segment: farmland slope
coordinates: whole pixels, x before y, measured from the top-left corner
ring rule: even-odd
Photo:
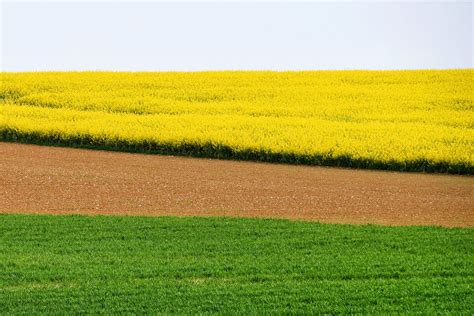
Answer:
[[[472,85],[473,69],[437,71],[329,71],[307,72],[215,72],[193,73],[104,73],[100,72],[68,73],[2,73],[0,91],[0,140],[129,151],[305,164],[410,171],[420,171],[474,174],[474,119]]]
[[[466,176],[400,173],[301,166],[137,154],[7,143],[0,143],[0,212],[73,214],[184,215],[219,215],[253,217],[268,217],[313,220],[334,223],[373,223],[391,225],[419,225],[474,226],[474,178]]]

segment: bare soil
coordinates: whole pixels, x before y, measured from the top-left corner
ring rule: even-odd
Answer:
[[[99,214],[205,216],[231,216],[281,218],[318,221],[332,223],[368,223],[390,225],[432,225],[470,227],[474,226],[474,177],[432,174],[388,172],[288,165],[125,153],[6,143],[0,143],[0,213]]]

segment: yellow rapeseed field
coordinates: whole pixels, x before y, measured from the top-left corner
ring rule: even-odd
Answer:
[[[474,174],[474,152],[473,69],[464,70],[426,71],[324,71],[302,72],[228,72],[163,73],[66,72],[58,73],[2,73],[0,92],[0,140],[53,144],[122,150],[259,160],[322,165],[332,165],[399,170],[435,171]]]

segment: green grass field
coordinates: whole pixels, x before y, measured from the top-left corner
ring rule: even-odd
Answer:
[[[336,225],[278,220],[218,218],[47,216],[39,215],[0,215],[0,313],[116,313],[120,312],[209,313],[252,313],[271,312],[314,313],[448,312],[468,314],[473,313],[474,257],[474,229],[428,227],[399,227]]]

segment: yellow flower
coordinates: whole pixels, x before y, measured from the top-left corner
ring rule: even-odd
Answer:
[[[176,152],[186,154],[311,164],[335,165],[403,170],[422,170],[473,174],[474,122],[472,78],[474,69],[462,70],[428,71],[350,71],[151,73],[74,72],[56,73],[2,73],[0,91],[0,139],[50,143],[59,142],[75,146],[90,146],[154,152]]]

